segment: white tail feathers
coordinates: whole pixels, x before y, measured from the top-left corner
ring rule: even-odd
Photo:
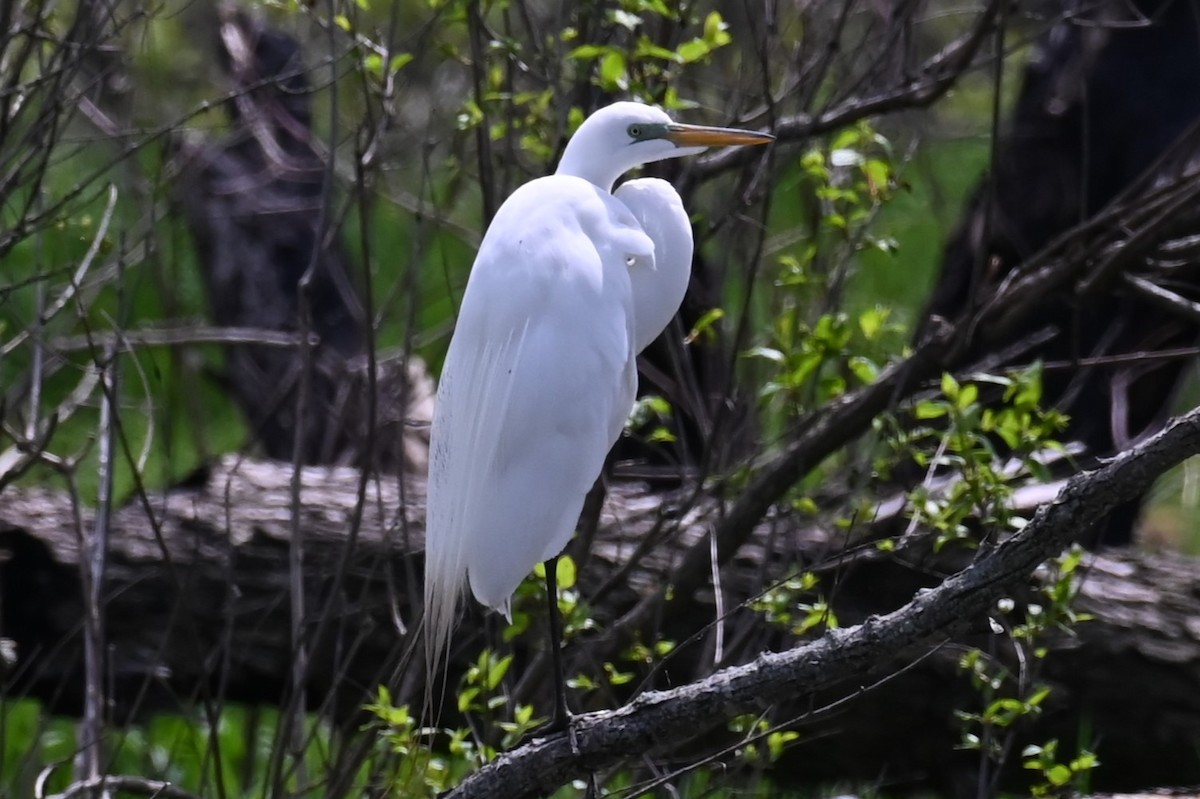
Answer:
[[[448,494],[454,490],[454,461],[463,462],[461,454],[455,457],[456,436],[451,421],[455,380],[452,359],[448,357],[440,385],[431,434],[427,513],[424,592],[425,626],[425,655],[427,696],[431,701],[435,691],[436,679],[449,648],[451,634],[455,625],[459,598],[464,592],[466,580],[466,544],[461,516],[463,512],[461,501],[457,503]]]
[[[432,702],[436,685],[449,650],[460,597],[466,592],[470,551],[478,548],[487,513],[485,494],[490,485],[502,423],[512,390],[514,369],[528,328],[528,322],[499,342],[491,341],[476,350],[456,348],[453,340],[443,370],[431,432],[428,488],[424,592],[427,699]],[[499,609],[510,619],[507,597]]]
[[[456,623],[459,597],[463,594],[466,580],[465,569],[458,570],[455,563],[461,556],[456,557],[454,553],[427,549],[426,556],[426,574],[424,590],[425,624],[425,655],[427,698],[431,701],[434,696],[441,693],[437,688],[437,683],[449,649],[451,636]]]

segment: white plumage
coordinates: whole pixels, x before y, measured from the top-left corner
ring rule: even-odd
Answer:
[[[431,434],[425,578],[427,668],[432,676],[448,646],[459,598],[468,586],[478,602],[508,615],[512,593],[536,564],[559,555],[570,539],[586,496],[631,411],[637,389],[636,355],[660,333],[677,310],[686,290],[692,255],[691,229],[679,196],[665,180],[632,180],[613,194],[612,185],[623,172],[646,162],[698,152],[710,144],[767,142],[769,135],[675,124],[662,110],[636,103],[617,103],[593,114],[571,139],[556,174],[524,184],[501,206],[484,237],[468,282],[443,370]]]

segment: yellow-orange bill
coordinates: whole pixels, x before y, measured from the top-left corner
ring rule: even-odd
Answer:
[[[714,127],[677,124],[669,125],[666,138],[679,147],[706,146],[751,145],[762,145],[773,141],[775,137],[770,134],[744,130]]]

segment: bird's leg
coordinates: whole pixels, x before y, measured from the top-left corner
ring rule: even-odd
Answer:
[[[562,730],[569,726],[570,714],[567,706],[565,673],[562,656],[562,622],[557,599],[557,585],[556,572],[558,555],[546,561],[544,565],[548,598],[550,651],[555,683],[555,700],[554,713],[549,729]]]

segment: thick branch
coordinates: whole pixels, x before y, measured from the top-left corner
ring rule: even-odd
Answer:
[[[985,614],[1002,596],[1118,504],[1147,489],[1155,478],[1189,456],[1200,454],[1200,409],[1173,422],[1160,434],[1095,471],[1072,478],[1054,503],[1042,507],[1024,530],[967,569],[887,616],[873,617],[853,628],[832,631],[813,643],[784,652],[764,654],[750,664],[723,670],[699,682],[671,691],[645,693],[622,709],[577,717],[571,732],[532,743],[505,755],[467,779],[452,795],[456,799],[542,796],[572,779],[694,736],[696,732],[743,713],[760,711],[773,702],[796,699],[846,683],[861,684],[884,664],[920,645],[929,645]]]
[[[278,702],[287,694],[292,648],[289,638],[287,548],[291,520],[289,464],[241,461],[232,456],[166,494],[130,503],[115,513],[104,604],[114,678],[113,713],[118,720],[210,701]],[[1054,710],[1023,740],[1070,739],[1081,716],[1091,719],[1105,765],[1096,782],[1111,788],[1200,780],[1187,746],[1200,734],[1200,703],[1180,697],[1200,696],[1200,637],[1200,602],[1194,561],[1125,553],[1088,559],[1078,609],[1095,617],[1072,638],[1052,643],[1044,678],[1055,685]],[[420,483],[372,482],[356,544],[347,552],[361,475],[354,469],[302,469],[301,518],[306,543],[307,637],[313,657],[306,682],[311,706],[351,725],[373,688],[384,681],[403,702],[421,696],[420,669],[396,670],[417,617],[424,490]],[[801,757],[781,760],[779,778],[812,783],[856,777],[943,788],[978,764],[946,755],[960,739],[952,710],[972,707],[970,697],[949,648],[848,704],[837,690],[772,708],[772,722],[798,719],[805,736]],[[35,696],[57,713],[79,712],[80,661],[77,622],[82,612],[76,526],[93,523],[86,508],[77,519],[65,494],[11,485],[0,498],[0,635],[16,660],[0,666],[0,689],[8,696]],[[917,591],[936,585],[955,559],[926,560],[913,548],[901,559],[868,549],[857,556],[833,555],[826,530],[781,511],[758,524],[724,570],[726,663],[742,662],[764,649],[783,649],[796,643],[756,613],[737,609],[741,602],[796,567],[819,570],[839,618],[849,625],[900,606]],[[600,623],[619,618],[667,580],[681,557],[721,518],[720,500],[686,491],[655,493],[638,484],[612,484],[579,585]],[[710,586],[701,585],[691,603],[655,620],[654,636],[681,642],[711,626],[715,613]],[[544,709],[546,681],[538,676],[540,624],[511,644],[519,699]],[[663,689],[711,670],[712,650],[682,642],[653,683]],[[460,627],[454,663],[459,670],[477,657],[485,626],[473,620]],[[1020,509],[1051,501],[1059,489],[1032,485],[1015,496]],[[592,639],[572,641],[565,653],[587,673]],[[578,698],[592,709],[618,706],[628,695],[600,693]],[[837,702],[837,715],[811,718],[807,707]],[[901,506],[898,500],[880,505],[878,526]],[[880,657],[873,667],[891,674],[903,664]],[[826,662],[850,670],[837,652],[829,652]],[[720,728],[700,746],[726,742]],[[964,643],[987,646],[974,632]]]

